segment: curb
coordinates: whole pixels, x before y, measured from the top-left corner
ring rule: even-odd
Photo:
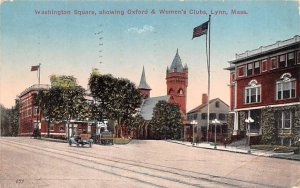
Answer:
[[[55,142],[64,143],[68,143],[68,141],[66,140],[56,139],[46,138],[40,137],[42,138],[38,138],[36,139],[46,141]]]
[[[255,154],[255,151],[258,151],[256,150],[255,149],[254,153],[247,153],[249,152],[245,150],[245,152],[240,151],[226,150],[215,148],[217,149],[204,147],[199,146],[187,145],[183,143],[171,141],[172,140],[167,140],[167,142],[183,145],[188,147],[192,147],[197,148],[206,149],[218,151],[222,151],[234,153],[245,154],[258,156],[263,157],[267,157],[281,159],[291,160],[296,161],[300,161],[300,157],[299,159],[297,158],[292,157],[291,153],[290,152],[288,157],[286,153],[285,155],[287,156],[282,155],[278,154],[280,155],[267,155]]]

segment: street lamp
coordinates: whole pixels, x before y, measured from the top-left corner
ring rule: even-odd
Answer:
[[[249,136],[248,140],[249,144],[248,142],[249,145],[249,148],[248,153],[251,153],[250,142],[251,137],[250,134],[250,123],[253,123],[254,121],[250,116],[246,119],[245,120],[246,124],[247,122],[247,126],[248,138]]]
[[[216,128],[217,124],[220,124],[220,121],[217,119],[216,119],[211,122],[214,124],[215,129],[214,133],[215,131],[215,136],[214,134],[215,138],[215,142],[214,149],[216,149]]]
[[[196,126],[197,122],[198,121],[194,120],[191,122],[192,126],[193,132],[192,145],[194,146],[195,145],[194,136],[194,126],[195,124]]]

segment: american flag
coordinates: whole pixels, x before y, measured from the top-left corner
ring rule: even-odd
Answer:
[[[200,37],[202,35],[207,34],[208,29],[208,25],[209,21],[206,22],[198,26],[193,29],[193,38]]]
[[[39,65],[35,65],[37,66],[31,66],[31,71],[37,71],[39,69]]]

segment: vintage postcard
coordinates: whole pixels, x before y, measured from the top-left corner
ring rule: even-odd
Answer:
[[[0,11],[0,187],[203,187],[300,187],[300,1],[190,1],[186,0],[168,1],[50,1],[1,0]]]

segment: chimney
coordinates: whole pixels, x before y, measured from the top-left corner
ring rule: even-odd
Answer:
[[[207,104],[208,100],[207,102],[208,98],[208,97],[206,93],[204,94],[202,94],[202,104]]]

